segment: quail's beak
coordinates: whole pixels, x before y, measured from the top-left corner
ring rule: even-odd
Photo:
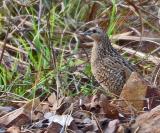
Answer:
[[[91,34],[91,31],[88,30],[82,33],[87,36],[91,36],[92,32]]]
[[[91,36],[90,37],[91,33],[92,32],[86,31],[84,32],[80,32],[79,35],[84,36],[92,40],[93,40]]]
[[[90,35],[87,31],[83,32],[79,32],[79,35],[87,36]]]

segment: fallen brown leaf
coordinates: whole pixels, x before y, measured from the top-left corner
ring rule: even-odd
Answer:
[[[138,116],[136,119],[135,123],[133,124],[132,124],[131,128],[132,132],[143,133],[159,133],[160,131],[160,105],[156,107],[149,112],[147,112]]]
[[[120,101],[119,104],[120,106],[132,108],[134,111],[135,109],[140,111],[141,109],[142,111],[145,106],[145,103],[147,92],[149,88],[149,84],[143,79],[142,78],[138,73],[134,72],[133,72],[128,80],[124,86],[120,96],[120,100],[121,99],[125,101]]]
[[[1,117],[0,118],[0,124],[2,124],[6,126],[11,126],[13,125],[20,126],[29,122],[32,120],[32,117],[34,113],[32,113],[34,109],[38,106],[40,102],[39,99],[34,99],[30,101],[22,107],[7,114]]]

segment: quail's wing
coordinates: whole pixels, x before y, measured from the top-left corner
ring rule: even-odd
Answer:
[[[119,63],[120,64],[125,67],[125,66],[129,69],[131,70],[129,71],[135,71],[136,70],[134,66],[120,55],[117,51],[113,49],[113,51],[110,55],[108,52],[108,58],[109,58],[114,61]]]
[[[126,61],[122,59],[120,59],[116,57],[112,56],[114,57],[109,56],[111,57],[104,58],[102,59],[102,63],[105,65],[103,66],[114,71],[120,72],[123,71],[125,73],[126,77],[129,77],[132,71],[133,70],[129,67],[127,66],[130,64],[126,64],[127,62]],[[125,64],[124,62],[125,61]]]
[[[123,69],[124,69],[124,66],[120,61],[113,57],[106,57],[108,58],[103,58],[101,61],[101,62],[104,66],[105,67],[109,69],[112,69],[116,71],[118,68],[118,70]]]

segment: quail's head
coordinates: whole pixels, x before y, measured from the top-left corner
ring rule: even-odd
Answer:
[[[90,39],[91,39],[96,42],[102,41],[100,40],[105,37],[105,34],[103,30],[97,27],[93,27],[89,29],[82,34],[84,35]]]

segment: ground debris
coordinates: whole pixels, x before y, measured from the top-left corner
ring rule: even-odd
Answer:
[[[148,82],[141,77],[138,73],[134,72],[133,72],[128,80],[124,86],[120,96],[121,101],[119,103],[120,106],[125,107],[131,109],[135,111],[143,111],[144,108],[147,108],[149,110],[156,106],[160,104],[159,100],[160,92],[157,88],[153,88]]]
[[[135,123],[131,125],[131,131],[133,132],[137,131],[135,132],[142,133],[159,133],[160,131],[160,106],[158,106],[154,108],[150,111],[142,114],[137,117]]]

